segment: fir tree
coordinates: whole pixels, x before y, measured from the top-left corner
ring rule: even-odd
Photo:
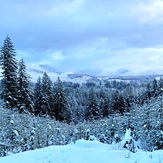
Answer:
[[[161,77],[159,81],[158,88],[161,93],[161,89],[163,89],[163,78]]]
[[[8,37],[4,40],[3,48],[2,46],[0,53],[1,51],[0,60],[1,58],[2,74],[2,99],[4,100],[6,107],[10,108],[11,107],[16,107],[17,105],[17,93],[18,89],[17,78],[17,71],[18,67],[16,58],[16,51],[15,51],[13,43],[11,41],[10,37],[6,36]]]
[[[22,112],[23,110],[27,110],[32,113],[34,112],[34,105],[32,99],[31,99],[33,95],[32,91],[30,87],[29,75],[27,74],[26,69],[25,63],[22,58],[22,60],[19,62],[18,79],[18,84],[19,88],[18,95],[19,105],[18,109],[19,107],[19,112]]]
[[[109,115],[109,100],[106,96],[104,99],[103,108],[103,117],[108,117]]]
[[[58,78],[56,85],[56,92],[54,98],[54,102],[55,114],[56,120],[63,121],[67,121],[65,122],[70,123],[72,120],[72,115],[69,104],[67,100],[67,98],[65,92],[64,92],[61,80]]]
[[[89,93],[88,103],[87,107],[86,116],[86,120],[91,120],[100,118],[100,110],[97,99],[95,92],[94,92],[92,88]]]
[[[153,97],[156,97],[158,94],[158,86],[157,81],[158,80],[154,79],[152,85],[152,91],[151,92]]]
[[[50,78],[46,72],[43,74],[42,81],[42,101],[41,110],[41,114],[45,115],[49,115],[51,114],[52,106],[53,108],[52,99],[52,83],[50,79]]]
[[[34,93],[34,114],[36,115],[40,114],[41,110],[42,100],[42,84],[40,76],[37,80],[36,84],[35,82]]]
[[[146,103],[145,102],[149,103],[152,96],[151,90],[151,86],[149,82],[146,87],[146,89],[143,95],[143,99],[142,103]]]
[[[123,115],[125,110],[125,102],[123,97],[117,90],[113,95],[112,99],[113,97],[112,102],[112,107],[115,114],[117,112],[122,114],[120,115]]]

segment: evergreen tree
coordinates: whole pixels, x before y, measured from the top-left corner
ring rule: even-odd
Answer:
[[[41,114],[46,115],[50,115],[52,110],[53,105],[52,102],[53,102],[52,99],[52,83],[50,79],[50,78],[46,72],[44,72],[42,79],[42,101],[41,110]]]
[[[161,77],[158,83],[158,94],[162,94],[163,84],[163,78]]]
[[[109,100],[106,96],[104,99],[103,108],[103,115],[104,117],[108,117],[109,115]]]
[[[143,95],[143,98],[142,103],[146,103],[145,102],[149,103],[152,95],[151,90],[151,86],[149,82],[146,87],[146,89]]]
[[[32,91],[30,87],[29,75],[27,74],[26,69],[25,63],[22,58],[22,60],[19,62],[18,79],[18,84],[19,88],[18,95],[19,104],[17,105],[19,105],[18,109],[19,107],[19,112],[22,112],[24,109],[27,110],[32,113],[34,112],[34,105],[32,99],[31,99],[33,95]]]
[[[160,119],[159,117],[160,121],[160,129],[162,132],[163,128],[163,78],[160,78],[158,85],[158,91],[160,96],[159,100],[160,98],[160,106],[159,113],[160,117],[159,115]]]
[[[66,95],[63,89],[62,83],[59,77],[56,84],[56,92],[54,98],[54,103],[55,113],[53,111],[53,115],[55,114],[56,120],[63,121],[67,121],[65,122],[70,123],[72,120],[72,115],[69,104],[67,100],[67,99]]]
[[[152,85],[152,91],[151,92],[153,97],[156,97],[158,94],[158,86],[157,81],[158,80],[154,79]]]
[[[4,41],[3,47],[1,48],[0,55],[2,70],[2,99],[4,100],[6,107],[10,108],[11,107],[16,107],[17,105],[17,92],[18,88],[17,79],[17,71],[18,67],[16,58],[16,54],[13,43],[11,41],[10,37],[7,36],[7,37]]]
[[[112,99],[113,97],[112,102],[112,107],[115,114],[117,112],[122,114],[120,115],[123,115],[125,110],[125,102],[123,97],[117,90],[113,95]]]
[[[36,115],[40,114],[41,110],[42,100],[42,84],[40,76],[37,80],[36,84],[35,82],[34,93],[34,114]]]
[[[136,111],[135,120],[138,125],[137,128],[138,133],[142,148],[145,150],[150,151],[161,149],[163,148],[163,137],[162,132],[160,129],[161,121],[160,121],[159,108],[159,102],[158,100],[152,102],[148,104],[145,104],[141,109]],[[135,125],[134,127],[136,127]]]
[[[87,107],[86,116],[86,120],[91,120],[100,118],[100,110],[97,99],[95,92],[94,92],[92,88],[89,93],[88,103]]]

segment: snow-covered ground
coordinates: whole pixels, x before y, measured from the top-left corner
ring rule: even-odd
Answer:
[[[32,151],[29,151],[5,157],[0,158],[0,163],[163,163],[163,150],[158,151],[150,152],[139,151],[135,153],[132,153],[126,150],[122,150],[118,149],[113,145],[111,145],[103,144],[97,141],[87,141],[82,139],[77,141],[75,142],[77,143],[63,146],[52,146],[45,148]]]

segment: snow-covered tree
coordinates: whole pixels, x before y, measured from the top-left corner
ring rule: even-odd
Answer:
[[[34,112],[34,106],[33,102],[31,98],[32,98],[33,94],[32,90],[30,86],[29,76],[26,71],[26,68],[25,63],[22,58],[22,60],[19,62],[18,79],[18,87],[19,85],[18,94],[18,104],[19,112],[22,112],[24,110],[28,111],[32,113]]]
[[[95,93],[93,89],[91,89],[89,93],[88,103],[87,107],[86,116],[86,120],[91,120],[100,118],[100,110],[97,98]]]
[[[42,84],[40,76],[37,80],[36,84],[35,82],[34,91],[34,113],[35,115],[39,115],[41,111],[42,99],[42,94],[43,96],[42,91]]]
[[[53,106],[52,99],[53,101],[52,94],[52,83],[50,79],[50,78],[46,72],[44,72],[42,79],[42,99],[41,110],[41,114],[46,115],[50,115],[51,113],[51,111]]]
[[[108,117],[109,115],[109,98],[105,97],[104,100],[102,108],[103,116],[104,117]]]
[[[63,89],[62,83],[59,77],[56,84],[56,89],[55,87],[56,92],[54,98],[54,105],[55,113],[53,111],[53,115],[54,113],[56,118],[56,120],[63,121],[67,121],[65,122],[70,123],[72,120],[72,115],[70,107],[68,102],[67,99],[66,95]]]
[[[4,144],[6,148],[6,153],[16,153],[20,151],[20,137],[19,133],[17,129],[15,129],[15,124],[13,123],[15,123],[13,119],[10,119],[10,120],[7,125],[6,131],[4,135],[5,135],[4,138],[5,139]],[[14,119],[14,116],[13,117]]]
[[[151,86],[149,82],[146,87],[146,89],[144,93],[142,95],[142,103],[149,103],[152,95],[151,90]]]
[[[158,84],[156,79],[154,79],[152,85],[152,92],[151,90],[152,96],[156,97],[158,94]]]
[[[0,54],[0,63],[2,67],[2,99],[4,100],[6,107],[10,108],[11,107],[16,107],[17,105],[17,94],[18,90],[17,77],[17,71],[18,67],[16,57],[16,52],[14,48],[14,46],[9,36],[7,36],[7,37],[4,41],[4,43],[1,49]]]
[[[136,125],[134,125],[136,131],[139,139],[141,143],[141,148],[148,151],[152,151],[158,149],[163,149],[163,134],[161,130],[160,129],[161,123],[162,123],[160,119],[161,118],[159,112],[160,107],[160,103],[159,98],[157,99],[152,99],[150,103],[148,104],[143,105],[143,106],[141,109],[137,110],[135,110],[135,116],[134,120]]]
[[[117,91],[113,94],[112,101],[112,108],[114,113],[117,113],[115,112],[120,113],[122,114],[120,115],[123,115],[125,110],[125,102],[123,97],[122,94],[119,93],[119,91]]]

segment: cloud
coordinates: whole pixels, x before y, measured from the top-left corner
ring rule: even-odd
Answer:
[[[133,71],[134,72],[144,72],[149,70],[156,71],[162,69],[163,71],[163,64],[162,66],[163,58],[163,48],[161,47],[157,47],[153,48],[152,47],[148,48],[132,48],[126,49],[122,51],[121,52],[121,57],[119,59],[120,63],[122,60],[122,63],[118,65],[123,65],[123,66],[128,69]],[[127,56],[127,60],[126,58]],[[124,56],[126,57],[123,57]]]
[[[55,50],[52,49],[48,50],[46,54],[47,54],[46,58],[47,57],[51,59],[56,62],[64,60],[64,56],[62,51],[58,50]]]
[[[92,44],[88,47],[76,47],[73,49],[67,49],[67,51],[52,50],[52,49],[47,51],[46,55],[41,54],[41,58],[40,55],[35,55],[35,61],[33,60],[28,60],[28,66],[34,68],[39,68],[39,64],[44,64],[52,66],[62,71],[85,72],[85,70],[88,72],[95,72],[99,74],[97,75],[109,75],[110,73],[114,73],[118,71],[120,69],[127,69],[132,71],[136,73],[150,71],[154,71],[159,72],[157,71],[163,70],[163,47],[137,48],[127,48],[123,49],[111,50],[107,47],[107,41],[109,40],[103,38],[99,38],[97,42]],[[106,46],[104,48],[104,44],[100,43],[104,41]],[[41,59],[36,59],[39,58]]]
[[[0,25],[1,37],[4,38],[8,35],[10,36],[17,50],[19,58],[23,58],[30,65],[39,66],[39,64],[48,64],[60,69],[71,70],[69,71],[93,70],[99,70],[105,74],[110,71],[115,71],[121,68],[127,68],[137,71],[146,70],[152,67],[157,70],[157,66],[161,68],[162,54],[163,37],[159,37],[163,35],[163,25],[162,20],[163,12],[162,8],[163,4],[161,0],[134,0],[130,1],[126,0],[117,0],[113,1],[103,0],[96,0],[92,1],[82,0],[34,0],[36,1],[30,0],[27,1],[19,0],[12,1],[0,0]],[[1,46],[3,42],[1,38],[0,42]]]
[[[163,23],[163,1],[161,0],[149,0],[149,1],[145,3],[143,2],[140,3],[135,6],[134,7],[133,13],[137,18],[140,22],[141,23],[153,23],[151,24],[159,23]]]
[[[0,26],[3,26],[2,33],[7,33],[13,37],[11,38],[17,38],[19,34],[19,39],[23,40],[25,41],[19,41],[16,39],[15,43],[24,48],[31,48],[32,46],[38,49],[62,48],[76,45],[86,41],[90,39],[107,35],[111,35],[110,37],[116,36],[121,25],[122,30],[126,28],[126,22],[122,18],[126,11],[120,5],[124,6],[125,5],[118,0],[119,6],[118,4],[116,8],[116,2],[109,2],[105,0],[101,4],[101,1],[97,0],[93,1],[93,3],[85,0],[65,0],[57,1],[47,0],[46,3],[42,0],[38,2],[39,1],[22,1],[18,0],[10,3],[2,0],[0,4],[2,10],[0,16],[2,22]]]

